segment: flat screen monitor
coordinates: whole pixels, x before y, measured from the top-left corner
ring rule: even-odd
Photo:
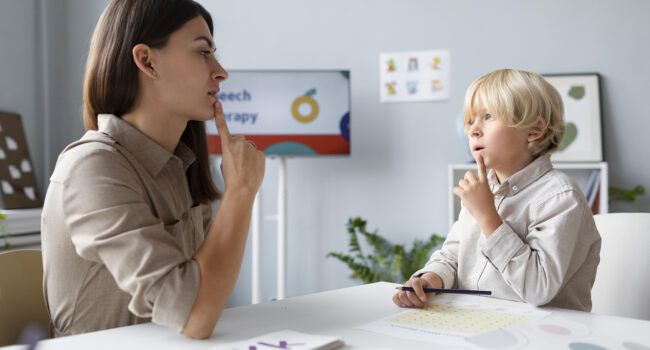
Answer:
[[[220,84],[220,90],[217,95],[223,106],[224,115],[231,134],[241,134],[253,142],[267,155],[307,156],[328,155],[350,155],[350,78],[348,70],[315,70],[311,71],[267,70],[229,70],[229,78]],[[205,122],[211,154],[221,154],[221,143],[213,120]]]

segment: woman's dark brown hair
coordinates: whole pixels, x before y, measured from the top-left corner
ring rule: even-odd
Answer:
[[[143,43],[153,48],[160,48],[165,46],[171,34],[195,17],[202,16],[213,34],[213,23],[210,14],[199,4],[191,0],[113,0],[104,11],[95,29],[91,42],[86,68],[83,95],[83,120],[86,130],[98,130],[97,117],[101,113],[113,114],[120,117],[131,110],[138,93],[138,68],[133,59],[132,50],[135,45]],[[209,203],[222,197],[212,181],[208,152],[207,139],[204,122],[190,120],[180,140],[190,147],[197,157],[195,163],[186,171],[192,197],[196,202]]]

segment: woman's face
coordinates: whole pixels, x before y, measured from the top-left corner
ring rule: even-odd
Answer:
[[[169,37],[167,44],[162,48],[152,50],[155,56],[154,69],[158,78],[154,85],[154,91],[156,102],[173,114],[178,115],[189,120],[208,120],[214,117],[215,102],[221,107],[216,95],[219,91],[219,84],[227,78],[228,74],[218,62],[214,55],[214,45],[207,23],[200,15],[186,23]]]

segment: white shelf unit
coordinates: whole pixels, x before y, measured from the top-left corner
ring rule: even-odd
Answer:
[[[593,170],[600,170],[599,197],[599,213],[608,213],[608,164],[605,162],[583,162],[579,163],[559,162],[554,162],[553,167],[562,171],[572,177],[581,188],[585,186],[590,175]],[[460,209],[460,200],[453,192],[453,187],[457,186],[458,182],[464,175],[466,171],[471,170],[476,171],[477,167],[475,163],[459,163],[455,164],[449,164],[448,171],[448,213],[449,229],[457,219]]]
[[[4,245],[5,239],[11,245],[11,249],[40,248],[40,241],[41,219],[42,208],[32,208],[28,209],[0,209],[0,213],[5,215],[4,219],[0,220],[1,227],[0,234],[2,238],[0,241],[0,250],[4,250]],[[12,237],[5,237],[8,233]]]

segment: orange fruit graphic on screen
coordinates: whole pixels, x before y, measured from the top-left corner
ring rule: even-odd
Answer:
[[[302,123],[307,123],[311,122],[318,116],[319,110],[319,106],[316,100],[312,96],[316,94],[316,89],[311,89],[303,95],[294,100],[291,107],[291,111],[294,118],[298,121]],[[301,114],[300,108],[302,104],[307,104],[310,108],[310,112],[306,114]]]

